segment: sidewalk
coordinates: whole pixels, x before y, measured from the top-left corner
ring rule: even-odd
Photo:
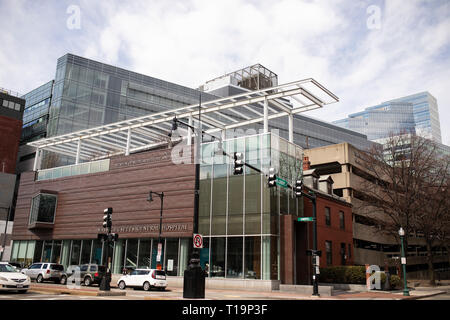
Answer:
[[[285,292],[275,291],[267,292],[240,290],[240,291],[221,289],[207,289],[205,293],[205,300],[414,300],[445,293],[445,290],[433,288],[410,289],[410,296],[403,296],[402,290],[392,291],[378,291],[364,292],[338,291],[336,295],[326,297],[322,296],[318,297],[294,292]],[[176,287],[163,291],[147,291],[129,289],[122,291],[115,287],[111,287],[111,292],[100,292],[98,287],[82,287],[70,289],[65,286],[50,284],[38,284],[32,283],[30,292],[59,295],[60,294],[67,294],[85,296],[97,296],[101,295],[118,296],[117,299],[154,300],[183,300],[183,288]]]

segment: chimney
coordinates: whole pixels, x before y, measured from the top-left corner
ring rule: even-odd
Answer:
[[[304,156],[303,159],[303,171],[306,171],[310,169],[310,163],[309,158],[308,156]]]

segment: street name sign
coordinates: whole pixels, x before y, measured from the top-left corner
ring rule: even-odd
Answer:
[[[276,184],[281,187],[288,188],[288,182],[285,180],[281,178],[277,177],[276,180]]]
[[[298,218],[298,221],[301,222],[313,222],[314,220],[314,218],[312,217],[302,217]]]

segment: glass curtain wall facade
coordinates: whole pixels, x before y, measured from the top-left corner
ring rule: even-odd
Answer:
[[[61,263],[66,269],[69,265],[94,264],[105,264],[106,251],[105,244],[95,238],[94,240],[62,240],[14,241],[12,250],[11,261],[20,263],[24,266],[28,266],[35,262],[42,262]],[[121,273],[124,268],[132,269],[137,268],[156,268],[156,254],[158,239],[146,238],[136,238],[132,239],[121,239],[115,243],[111,250],[113,257],[112,263],[113,267],[113,273]],[[163,264],[163,268],[169,276],[182,276],[188,264],[189,257],[192,251],[192,240],[185,238],[167,238],[163,240],[163,253],[162,258]]]
[[[280,280],[279,255],[280,214],[302,215],[302,203],[296,199],[291,190],[282,188],[268,188],[266,176],[246,166],[243,175],[233,175],[234,162],[231,158],[214,154],[218,147],[216,142],[202,144],[202,160],[200,182],[199,231],[204,237],[204,246],[200,253],[200,264],[209,271],[208,277],[217,277],[274,280]],[[223,150],[230,155],[239,152],[243,153],[245,162],[267,173],[270,167],[274,167],[278,175],[292,184],[302,173],[302,161],[303,151],[300,147],[290,143],[274,134],[267,133],[227,140],[223,141]]]
[[[70,54],[66,55],[58,59],[51,105],[47,130],[47,137],[55,136],[112,123],[182,106],[197,103],[199,98],[199,91],[109,65]],[[67,158],[55,154],[47,153],[43,155],[42,169],[70,164],[74,162],[72,158]],[[207,100],[209,95],[205,94],[203,98]]]
[[[51,102],[53,86],[54,81],[52,80],[22,96],[26,101],[23,117],[23,127],[21,141],[31,141],[40,139],[46,137],[46,132],[48,120],[49,110]]]
[[[349,115],[348,118],[335,121],[333,123],[344,128],[352,130],[367,135],[369,140],[374,140],[389,137],[390,133],[398,134],[405,130],[408,133],[415,133],[439,143],[442,143],[438,108],[437,101],[429,92],[423,92],[385,102],[379,105],[367,108],[364,111]]]

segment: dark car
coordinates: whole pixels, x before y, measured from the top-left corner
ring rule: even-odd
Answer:
[[[62,279],[60,284],[66,284],[68,280],[72,282],[76,282],[78,281],[86,286],[89,286],[93,284],[100,284],[102,278],[106,273],[106,267],[96,264],[84,264],[80,266],[69,266]]]

